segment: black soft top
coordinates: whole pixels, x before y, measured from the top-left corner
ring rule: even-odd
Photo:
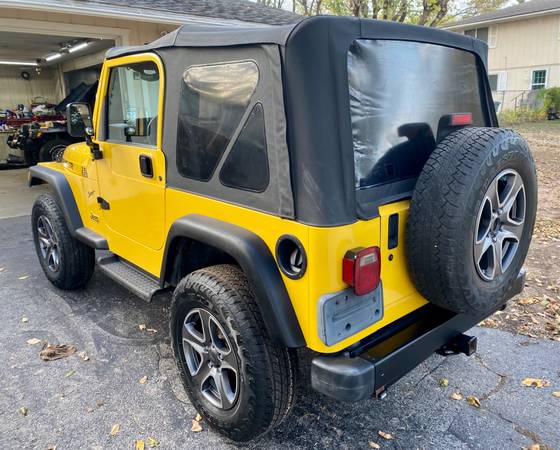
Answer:
[[[293,198],[292,213],[281,214],[304,223],[320,226],[334,226],[352,223],[359,219],[368,219],[378,214],[377,206],[408,195],[398,187],[386,189],[369,197],[357,193],[355,184],[354,155],[348,81],[348,52],[353,42],[359,39],[413,41],[450,47],[469,52],[475,56],[480,74],[482,104],[486,126],[498,126],[485,69],[488,47],[481,41],[454,32],[387,21],[333,16],[317,16],[303,19],[293,24],[280,26],[266,25],[229,26],[209,25],[186,25],[145,46],[113,48],[107,54],[107,58],[152,51],[161,55],[169,72],[184,71],[184,64],[193,64],[194,59],[188,54],[219,53],[226,61],[239,52],[258,47],[275,47],[274,52],[280,56],[272,62],[276,75],[273,79],[282,81],[280,86],[269,85],[267,89],[280,89],[280,98],[277,102],[285,117],[284,130],[289,156],[289,173],[281,169],[278,176],[282,177],[280,191]],[[173,153],[175,136],[170,131],[166,151]],[[169,100],[179,96],[180,87],[176,86],[168,95]],[[170,117],[177,112],[170,107]]]
[[[109,59],[125,55],[172,47],[223,47],[256,44],[275,44],[286,47],[301,34],[316,33],[317,37],[326,35],[350,38],[352,40],[361,38],[406,40],[428,42],[462,49],[477,53],[485,61],[487,49],[486,45],[480,41],[457,33],[435,28],[417,26],[394,22],[351,17],[329,16],[316,16],[309,18],[305,18],[288,25],[274,25],[254,24],[225,26],[217,24],[185,24],[163,37],[145,45],[136,46],[116,47],[109,49],[106,55]],[[316,45],[321,41],[316,40]]]

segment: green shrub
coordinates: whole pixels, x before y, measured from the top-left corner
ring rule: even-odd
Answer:
[[[542,89],[538,92],[538,97],[543,100],[544,104],[544,109],[546,110],[553,105],[557,111],[560,111],[560,87],[552,87],[554,88]]]
[[[533,122],[540,121],[546,119],[546,109],[544,108],[536,109],[522,108],[518,108],[515,110],[508,110],[504,111],[498,115],[500,125],[512,125],[529,122]]]

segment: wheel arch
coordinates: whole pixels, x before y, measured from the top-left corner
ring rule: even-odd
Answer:
[[[34,166],[29,169],[29,176],[28,181],[29,187],[41,184],[47,184],[51,187],[59,206],[63,213],[66,224],[71,235],[75,238],[77,237],[76,231],[83,227],[83,222],[81,217],[72,191],[69,183],[65,176],[61,173],[43,166]]]
[[[201,245],[211,252],[208,261],[212,264],[226,262],[233,262],[238,264],[246,275],[253,290],[269,335],[275,343],[291,348],[304,347],[306,343],[289,296],[275,261],[268,247],[262,239],[254,233],[238,226],[202,215],[193,214],[179,218],[171,225],[166,242],[160,279],[162,285],[171,280],[176,262],[186,242]],[[188,265],[191,271],[201,267],[200,263]],[[181,277],[188,274],[182,272]]]

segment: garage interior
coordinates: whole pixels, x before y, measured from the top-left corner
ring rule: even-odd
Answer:
[[[7,142],[10,135],[23,125],[32,123],[42,129],[49,129],[55,127],[63,129],[65,120],[63,100],[68,97],[73,98],[86,88],[95,84],[98,78],[105,51],[116,44],[115,39],[96,36],[75,34],[57,34],[54,29],[52,34],[10,31],[0,31],[0,167],[9,168],[26,165],[23,150],[9,147]]]

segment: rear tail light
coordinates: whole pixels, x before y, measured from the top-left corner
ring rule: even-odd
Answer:
[[[358,248],[347,251],[343,260],[343,281],[353,287],[356,295],[364,295],[374,290],[379,283],[380,279],[381,260],[379,247],[370,247],[368,248]]]
[[[451,114],[451,121],[450,125],[453,126],[461,126],[472,125],[473,121],[472,113],[453,113],[455,114]]]

